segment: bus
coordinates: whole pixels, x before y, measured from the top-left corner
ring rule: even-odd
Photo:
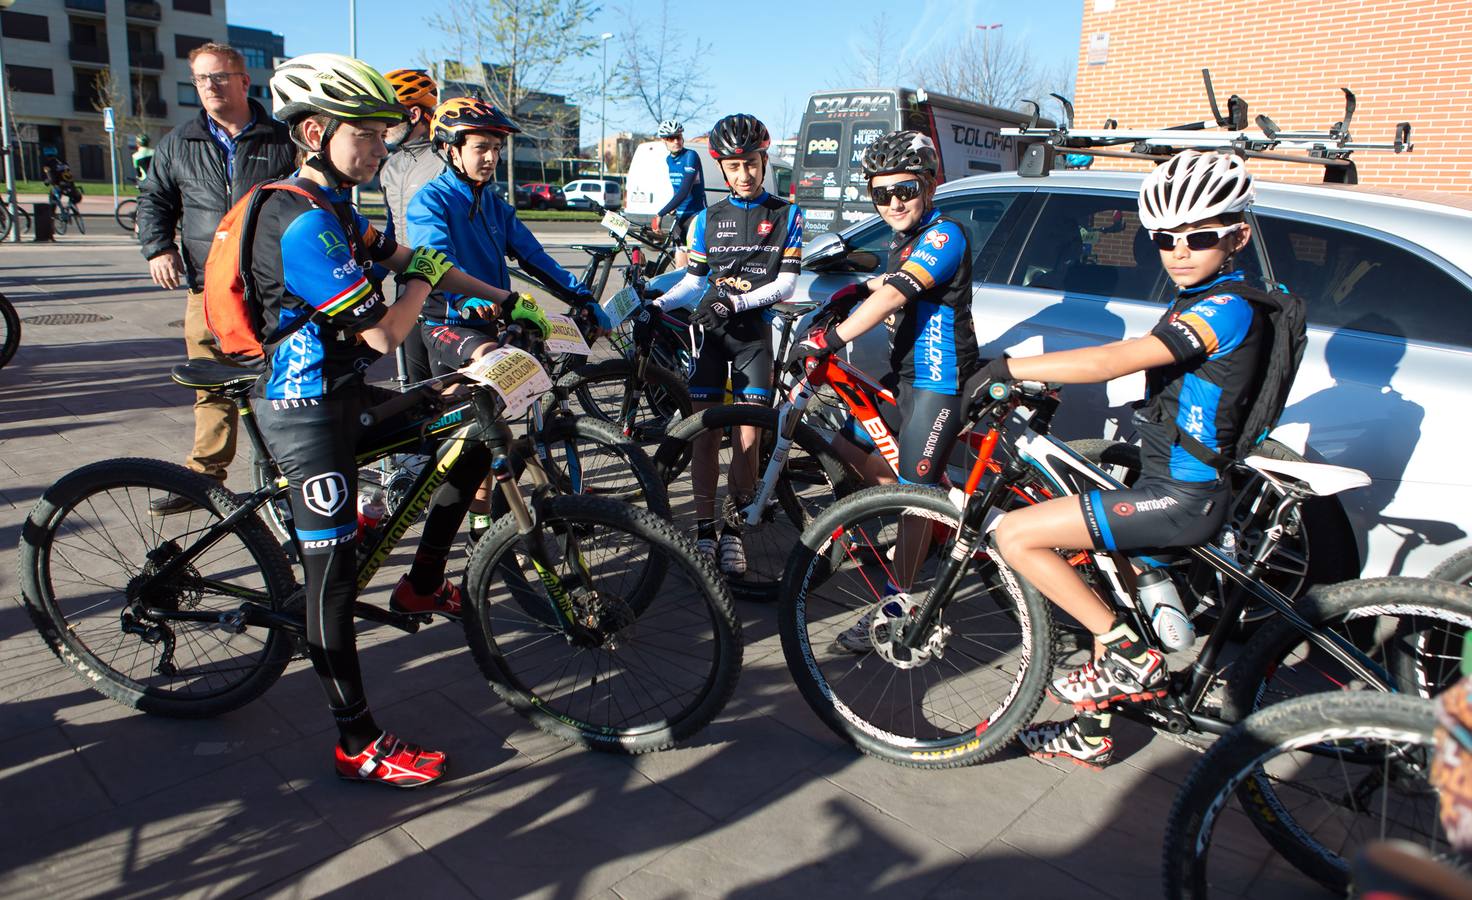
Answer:
[[[859,161],[866,147],[883,133],[909,128],[930,135],[936,145],[941,161],[940,181],[1016,169],[1021,150],[1015,137],[1001,135],[1000,129],[1026,125],[1031,119],[1027,114],[928,92],[922,89],[887,88],[860,90],[836,90],[814,93],[809,99],[799,133],[792,178],[792,198],[805,212],[805,239],[846,226],[874,214]],[[1040,120],[1038,124],[1048,127],[1053,123]]]

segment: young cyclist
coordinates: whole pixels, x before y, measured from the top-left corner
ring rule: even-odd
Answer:
[[[1052,691],[1079,711],[1073,720],[1025,728],[1019,738],[1032,756],[1064,756],[1089,766],[1105,766],[1113,756],[1107,708],[1118,702],[1164,695],[1169,677],[1164,661],[1080,579],[1055,547],[1124,551],[1200,545],[1217,535],[1230,507],[1229,486],[1211,460],[1235,444],[1265,366],[1266,321],[1238,291],[1245,277],[1233,262],[1252,237],[1243,213],[1252,200],[1251,178],[1240,158],[1227,154],[1184,151],[1150,172],[1140,189],[1139,215],[1158,247],[1162,264],[1178,289],[1178,297],[1150,334],[1101,346],[990,362],[982,372],[988,380],[1023,380],[1069,384],[1096,383],[1142,371],[1146,374],[1148,397],[1135,418],[1142,445],[1142,474],[1133,488],[1054,500],[1009,512],[998,521],[995,546],[1012,569],[1091,631],[1096,638],[1093,661],[1054,680]]]
[[[150,147],[151,141],[149,135],[141,133],[135,137],[136,148],[131,157],[131,161],[134,168],[136,181],[141,184],[147,176],[155,151]]]
[[[898,383],[899,482],[936,485],[944,474],[951,449],[965,422],[966,383],[979,367],[971,310],[971,254],[963,227],[933,208],[939,158],[931,139],[915,131],[896,131],[881,136],[866,149],[861,162],[875,208],[894,231],[885,274],[835,292],[829,306],[839,310],[858,302],[846,319],[813,330],[797,345],[796,352],[807,356],[831,354],[893,315],[895,320],[890,363]],[[923,521],[906,519],[902,524],[898,541],[899,563],[879,605],[907,604],[909,581],[928,547],[930,529]],[[894,482],[895,476],[882,456],[860,450],[852,443],[842,440],[834,445],[870,483]],[[859,654],[873,649],[872,610],[837,638],[838,647]]]
[[[688,265],[688,256],[684,248],[688,241],[689,225],[697,213],[706,208],[706,200],[702,165],[697,153],[684,147],[684,125],[679,120],[669,119],[659,123],[657,135],[663,142],[669,154],[666,161],[674,193],[671,199],[655,216],[650,227],[656,234],[660,230],[662,217],[672,212],[676,217],[671,227],[673,238],[681,249],[676,251],[674,262],[678,269]]]
[[[290,483],[290,501],[305,571],[308,648],[339,730],[334,763],[341,778],[414,788],[443,776],[446,756],[401,741],[377,726],[366,701],[357,657],[352,608],[356,593],[357,467],[354,458],[360,411],[371,402],[362,375],[375,358],[393,349],[414,326],[425,296],[440,282],[505,300],[507,294],[455,272],[443,255],[429,248],[411,250],[376,232],[349,204],[348,189],[373,177],[387,153],[383,133],[405,117],[392,89],[377,72],[359,60],[321,52],[291,59],[277,68],[270,85],[275,110],[306,158],[296,176],[315,186],[334,209],[332,214],[291,191],[271,191],[263,198],[256,221],[250,273],[262,304],[265,371],[256,386],[254,408],[265,442]],[[446,613],[459,608],[458,590],[444,577],[445,554],[475,487],[484,477],[490,460],[482,448],[464,455],[435,499],[412,568],[392,594],[391,605],[401,611]],[[376,262],[401,273],[410,284],[391,308],[368,273]]]
[[[417,244],[443,253],[456,267],[502,290],[509,290],[510,276],[505,257],[513,256],[553,294],[569,303],[576,316],[606,328],[609,319],[593,301],[590,290],[548,255],[536,238],[516,216],[513,207],[490,190],[506,135],[520,130],[491,103],[473,98],[454,98],[438,106],[431,120],[431,141],[445,163],[444,171],[424,185],[408,203],[407,236]],[[492,312],[485,298],[437,290],[424,305],[422,335],[435,375],[459,367],[458,358],[495,338],[484,321]],[[479,492],[469,514],[472,541],[489,527],[489,486]],[[525,294],[515,294],[513,316],[538,323],[545,332],[547,324],[535,301]]]
[[[654,303],[670,308],[700,297],[699,305],[691,320],[705,329],[704,340],[688,387],[695,411],[722,403],[729,376],[737,402],[770,403],[772,387],[771,319],[764,308],[792,297],[801,263],[803,217],[800,208],[770,194],[763,188],[770,137],[765,125],[751,115],[737,114],[719,120],[710,133],[710,152],[719,162],[731,195],[696,214],[689,227],[689,261],[684,278]],[[746,573],[745,551],[738,528],[728,522],[717,538],[715,500],[719,450],[716,434],[704,435],[693,446],[692,476],[697,522],[697,544],[702,553],[717,557],[723,574],[738,578]],[[736,438],[737,448],[728,476],[728,492],[735,505],[745,505],[754,489],[757,429],[743,426]]]

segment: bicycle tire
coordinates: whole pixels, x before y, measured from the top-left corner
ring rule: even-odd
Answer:
[[[1458,552],[1445,560],[1430,571],[1426,577],[1430,579],[1450,582],[1467,585],[1472,585],[1472,546]]]
[[[1341,632],[1380,663],[1402,691],[1425,697],[1434,696],[1461,676],[1459,666],[1462,633],[1472,627],[1472,587],[1425,579],[1390,576],[1315,588],[1295,604],[1295,611],[1317,628],[1343,624]],[[1258,709],[1302,694],[1353,687],[1320,650],[1314,649],[1294,664],[1293,658],[1303,653],[1304,637],[1286,621],[1274,618],[1257,631],[1233,663],[1223,699],[1223,717],[1228,721],[1240,721]],[[1394,616],[1394,626],[1383,620]]]
[[[53,230],[58,237],[66,234],[69,222],[67,214],[61,211],[59,207],[53,207]]]
[[[637,441],[624,435],[611,424],[584,417],[554,414],[546,419],[540,440],[548,449],[551,458],[542,458],[544,470],[559,493],[606,497],[640,505],[658,517],[669,519],[670,509],[667,488],[654,463]],[[580,447],[578,457],[584,468],[579,477],[574,477],[566,450],[572,440]],[[599,448],[599,455],[612,457],[610,465],[589,467],[590,445]]]
[[[11,302],[4,295],[0,293],[0,327],[3,327],[3,333],[0,333],[0,369],[7,365],[15,355],[20,343],[22,331],[22,325],[17,311]]]
[[[71,213],[71,217],[75,223],[79,234],[86,234],[85,216],[78,210],[74,209]]]
[[[794,433],[793,446],[774,491],[773,503],[757,527],[740,526],[746,551],[747,574],[727,579],[732,591],[740,599],[756,602],[775,602],[791,549],[821,507],[858,489],[858,480],[819,432],[805,423],[799,423]],[[744,425],[760,430],[757,479],[766,466],[778,430],[779,410],[747,403],[705,408],[678,422],[655,454],[655,465],[666,485],[673,485],[687,471],[696,438],[704,432],[721,432],[721,448],[730,447],[729,430]],[[672,503],[678,524],[694,533],[693,495],[680,504]],[[729,496],[726,503],[717,506],[717,516],[729,520],[732,512]],[[718,482],[728,466],[718,466]]]
[[[1260,831],[1266,827],[1278,838],[1272,846],[1286,861],[1330,890],[1344,894],[1350,885],[1346,858],[1306,832],[1293,812],[1277,798],[1280,791],[1261,792],[1259,788],[1272,779],[1265,767],[1278,757],[1303,748],[1319,748],[1318,762],[1347,770],[1352,752],[1332,761],[1324,744],[1329,741],[1385,742],[1392,748],[1384,752],[1383,764],[1394,762],[1402,780],[1398,787],[1420,788],[1418,766],[1431,752],[1436,719],[1430,702],[1401,695],[1357,692],[1305,697],[1264,709],[1237,725],[1206,752],[1189,773],[1168,817],[1162,857],[1163,890],[1166,898],[1205,898],[1210,890],[1209,852],[1211,839],[1233,796]],[[1372,751],[1360,752],[1367,764],[1377,759]],[[1234,840],[1234,856],[1245,852]],[[1433,794],[1430,820],[1436,820]],[[1319,820],[1320,827],[1339,823]],[[1318,800],[1329,799],[1321,791]]]
[[[570,496],[551,498],[541,507],[537,525],[546,533],[576,534],[584,544],[584,559],[597,578],[595,592],[571,597],[583,622],[617,626],[601,646],[579,647],[555,628],[553,616],[538,614],[552,602],[522,549],[514,517],[502,516],[477,543],[467,566],[463,624],[473,656],[495,693],[540,730],[569,742],[608,753],[639,754],[664,749],[700,730],[718,714],[734,692],[742,657],[741,636],[730,597],[714,569],[669,523],[628,505],[601,498]],[[671,690],[653,684],[660,625],[690,623],[671,633],[679,662],[669,667],[673,677],[695,681],[685,700],[660,702]],[[627,713],[623,704],[613,698],[616,691],[628,693],[628,702],[646,720],[595,721],[599,709],[611,719]],[[572,653],[568,663],[539,664],[537,654]],[[709,657],[697,655],[701,646],[708,648]]]
[[[0,243],[3,243],[9,236],[10,229],[13,223],[8,204],[4,203],[0,203]]]
[[[120,202],[114,213],[114,217],[119,227],[128,232],[134,232],[136,228],[137,210],[137,200],[131,198]]]
[[[903,670],[875,649],[860,657],[840,650],[826,638],[843,633],[854,612],[845,583],[832,583],[844,570],[835,560],[846,556],[865,583],[882,582],[880,573],[866,574],[863,568],[881,564],[884,552],[862,523],[919,515],[954,533],[961,514],[945,493],[933,488],[895,485],[867,488],[832,505],[805,530],[781,581],[778,627],[787,666],[805,701],[830,729],[864,753],[900,765],[919,768],[952,768],[979,763],[1010,744],[1018,730],[1030,722],[1040,705],[1051,673],[1052,618],[1049,602],[985,553],[972,551],[983,572],[981,594],[953,598],[968,605],[969,617],[946,616],[955,606],[940,611],[951,631],[946,638],[945,654]],[[996,675],[999,706],[985,712],[966,702],[970,716],[937,707],[949,689],[963,702],[966,697],[955,685],[942,685],[943,665],[965,676],[955,657],[972,663],[976,682]],[[1003,648],[998,628],[1016,626],[1016,646]],[[846,684],[865,664],[876,668],[865,683]],[[952,552],[953,542],[933,545],[930,559],[944,558]],[[898,692],[918,689],[920,699],[907,705]],[[895,729],[907,725],[912,732],[929,725],[930,735],[901,734]],[[876,684],[879,696],[859,696]],[[981,660],[982,651],[995,651],[995,658]],[[996,611],[985,611],[985,602],[995,602]],[[973,572],[962,585],[978,580]],[[822,589],[831,585],[831,595],[824,597]],[[962,626],[973,630],[957,635]]]
[[[636,376],[633,360],[615,358],[585,366],[563,376],[559,381],[558,387],[576,397],[580,408],[587,415],[621,428],[617,419],[625,385]],[[663,439],[673,424],[689,416],[692,408],[688,390],[683,379],[664,367],[651,362],[646,368],[639,409],[648,411],[647,419],[636,419],[632,437],[641,443],[653,443]],[[611,398],[600,400],[600,385],[616,387]]]
[[[121,587],[105,582],[108,562],[120,568],[117,578],[133,579],[188,534],[198,533],[238,508],[233,496],[215,481],[176,465],[149,459],[114,459],[88,465],[63,477],[44,492],[25,522],[19,556],[19,575],[23,601],[35,627],[59,659],[98,692],[131,708],[166,717],[203,718],[234,710],[259,696],[281,675],[293,653],[292,638],[281,630],[250,628],[231,634],[213,624],[171,621],[175,644],[200,653],[234,641],[247,647],[249,660],[212,672],[209,666],[175,673],[161,672],[149,648],[160,645],[123,631],[120,612],[102,613],[100,626],[84,628],[80,616],[116,597],[126,610],[126,582]],[[212,583],[225,602],[223,611],[239,607],[240,593],[248,590],[274,609],[283,609],[296,588],[292,571],[280,548],[253,515],[232,530],[245,554],[228,548],[228,536],[203,553],[158,602],[201,607]],[[69,585],[57,577],[65,564],[78,578],[76,585],[104,596],[69,616],[62,607],[70,604]],[[150,498],[183,495],[199,508],[181,515],[150,517],[145,505]],[[121,519],[120,527],[95,540],[83,538],[90,517]],[[66,561],[62,551],[72,537],[85,551],[86,571]],[[228,581],[229,573],[206,577],[199,571],[212,559],[239,571],[240,582]],[[102,651],[115,633],[119,647],[104,660]],[[194,679],[204,682],[204,691],[190,690]],[[132,668],[127,673],[117,668],[119,657]],[[123,502],[138,500],[143,503],[130,511]],[[226,673],[225,684],[219,685],[218,673]],[[110,493],[121,489],[122,500]]]

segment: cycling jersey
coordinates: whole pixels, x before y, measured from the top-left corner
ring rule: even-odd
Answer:
[[[914,384],[916,388],[946,394],[959,394],[962,384],[978,369],[978,356],[971,311],[971,255],[963,227],[933,210],[911,231],[896,234],[892,240],[886,270],[886,283],[898,289],[907,301],[897,314],[890,362],[903,381]]]
[[[471,186],[448,168],[421,188],[409,202],[407,213],[407,242],[417,247],[427,246],[446,254],[459,269],[495,287],[510,290],[510,276],[505,257],[512,256],[520,265],[561,299],[571,302],[592,302],[591,291],[551,258],[528,228],[516,217],[514,209],[487,187],[481,190],[478,205]],[[424,303],[422,315],[427,323],[459,325],[471,320],[461,315],[458,308],[468,297],[460,294],[436,291]]]
[[[1181,481],[1215,481],[1220,473],[1176,443],[1170,423],[1214,452],[1234,445],[1261,377],[1265,330],[1251,303],[1232,290],[1245,279],[1238,270],[1180,291],[1177,299],[1151,332],[1171,349],[1175,363],[1147,371],[1147,398],[1135,416],[1142,443],[1142,472]]]
[[[377,323],[387,309],[379,286],[363,268],[372,261],[384,261],[397,249],[392,241],[382,236],[349,205],[347,189],[322,189],[339,213],[337,217],[289,191],[269,191],[263,201],[256,221],[251,270],[262,311],[266,374],[256,387],[256,394],[270,400],[299,400],[324,397],[361,379],[368,366],[380,355],[358,339],[357,333]],[[304,317],[310,319],[283,337],[276,337]],[[352,222],[352,235],[344,221]]]
[[[671,184],[674,189],[674,197],[655,215],[662,216],[675,212],[677,219],[683,220],[706,208],[702,163],[694,150],[687,148],[676,154],[668,155],[666,160]]]

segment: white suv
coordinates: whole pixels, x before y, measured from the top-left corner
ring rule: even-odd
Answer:
[[[594,208],[592,204],[597,203],[608,209],[620,209],[623,204],[622,191],[618,182],[612,180],[590,179],[582,179],[565,184],[562,189],[569,208]]]

